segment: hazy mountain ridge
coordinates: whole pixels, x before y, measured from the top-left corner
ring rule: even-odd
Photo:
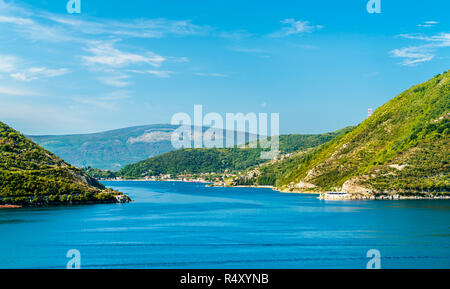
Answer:
[[[132,164],[126,166],[117,173],[117,175],[126,178],[138,178],[168,174],[175,175],[186,174],[215,173],[234,172],[243,171],[251,167],[259,165],[268,161],[260,157],[263,149],[259,148],[240,148],[213,148],[183,149],[170,152]],[[341,134],[343,130],[323,134],[311,135],[282,135],[279,137],[280,151],[281,155],[292,153],[299,150],[303,150],[318,146],[328,141]]]
[[[144,138],[143,136],[153,133],[171,133],[178,127],[170,125],[148,125],[125,128],[103,132],[88,134],[45,136],[29,136],[29,138],[45,148],[51,151],[60,157],[78,167],[90,166],[103,169],[117,170],[129,163],[133,163],[149,157],[173,150],[170,139],[156,139],[152,142],[151,138]]]
[[[116,171],[129,164],[135,163],[148,158],[175,150],[171,141],[171,136],[179,126],[166,124],[156,124],[154,125],[137,126],[102,132],[89,134],[63,135],[27,136],[32,140],[60,157],[66,161],[78,167],[91,167],[108,170]],[[227,136],[225,129],[220,137],[225,145]],[[192,135],[192,140],[197,136]],[[248,132],[245,138],[249,138]],[[203,128],[204,131],[209,128]]]

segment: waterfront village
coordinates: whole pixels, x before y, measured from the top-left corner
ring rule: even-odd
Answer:
[[[259,169],[262,166],[267,165],[267,162],[260,164],[255,168],[245,172],[231,172],[227,169],[224,173],[208,172],[210,173],[184,174],[177,175],[167,174],[161,174],[157,176],[145,176],[139,179],[141,181],[171,181],[188,182],[209,183],[213,186],[223,186],[223,187],[240,185],[237,180],[242,178],[247,179],[251,178],[256,177],[260,174]],[[286,154],[280,155],[274,157],[270,162],[271,164],[282,161],[293,156],[295,153],[290,153]],[[117,177],[112,180],[121,181],[126,180],[120,177]],[[98,179],[101,180],[110,180],[112,179]]]

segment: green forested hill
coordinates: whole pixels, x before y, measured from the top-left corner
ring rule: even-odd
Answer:
[[[339,189],[355,194],[401,194],[434,193],[439,194],[448,193],[450,189],[449,164],[450,146],[449,142],[450,124],[450,73],[446,72],[407,90],[377,109],[374,114],[349,133],[335,139],[304,156],[292,167],[278,165],[272,169],[279,171],[276,182],[278,187],[289,190],[305,191],[310,190],[319,191]]]
[[[38,205],[68,203],[107,202],[116,202],[116,197],[123,194],[108,190],[94,179],[86,175],[76,168],[68,164],[48,151],[42,148],[5,124],[0,121],[0,204]]]
[[[91,167],[106,170],[116,171],[129,164],[135,163],[142,160],[175,150],[171,141],[171,135],[180,126],[165,124],[155,124],[117,129],[103,132],[87,134],[63,135],[27,136],[33,141],[73,165],[79,167]],[[222,131],[223,144],[226,144],[227,135],[226,131]]]
[[[245,170],[250,167],[260,164],[266,161],[260,157],[262,149],[228,148],[202,148],[200,149],[183,149],[171,152],[161,155],[130,165],[126,166],[118,172],[118,175],[125,178],[140,178],[146,176],[156,176],[162,174],[170,174],[174,175],[183,174],[209,173],[213,172],[218,173],[222,173],[228,171],[232,172]],[[318,146],[332,139],[336,136],[342,134],[345,130],[341,130],[336,132],[314,135],[284,135],[280,136],[280,148],[281,154],[285,154]]]

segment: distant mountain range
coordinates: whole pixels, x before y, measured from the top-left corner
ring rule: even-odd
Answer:
[[[77,204],[130,201],[127,197],[118,192],[108,190],[96,180],[31,141],[5,124],[0,121],[0,206],[9,205],[34,206],[65,204]]]
[[[437,75],[428,81],[408,89],[379,108],[367,119],[354,129],[347,133],[338,137],[308,153],[300,154],[277,163],[269,163],[251,174],[247,174],[234,181],[238,184],[258,184],[258,178],[271,179],[279,189],[289,191],[314,191],[341,190],[363,198],[376,195],[391,196],[395,195],[410,196],[423,196],[449,194],[450,187],[450,71],[441,75]]]
[[[102,132],[89,134],[29,136],[28,137],[46,149],[52,152],[66,161],[78,167],[91,167],[108,170],[116,171],[122,168],[126,165],[138,162],[145,159],[175,150],[171,142],[171,135],[179,126],[164,124],[157,124],[153,125],[137,126]],[[224,130],[221,137],[225,145],[227,136]],[[246,138],[249,138],[249,134],[246,134]]]
[[[189,149],[182,149],[170,152],[144,160],[134,164],[127,165],[116,174],[123,178],[139,178],[169,174],[173,175],[207,173],[218,173],[243,171],[250,167],[255,166],[267,161],[261,157],[262,148],[211,148]],[[312,135],[281,135],[279,138],[279,144],[280,154],[286,154],[304,150],[321,145],[349,130],[351,128],[347,128],[336,132]],[[106,174],[102,176],[108,177]]]

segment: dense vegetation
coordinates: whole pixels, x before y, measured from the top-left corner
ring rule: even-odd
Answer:
[[[132,127],[91,134],[46,136],[29,136],[29,138],[46,149],[54,153],[66,161],[78,167],[92,167],[107,170],[117,171],[127,165],[158,155],[175,150],[171,141],[171,135],[179,126],[164,124],[158,124],[156,125],[151,125]],[[222,133],[223,142],[226,143],[227,134],[225,130]],[[246,137],[248,140],[249,136],[247,133]]]
[[[183,149],[171,152],[148,159],[125,167],[116,174],[125,178],[139,178],[147,176],[155,176],[169,174],[173,175],[207,173],[218,173],[242,171],[267,161],[260,158],[262,148],[251,149],[247,148],[203,148],[201,149]],[[338,135],[342,134],[345,130],[341,131],[316,135],[284,135],[280,136],[280,150],[281,154],[289,153],[317,146],[326,142]]]
[[[240,182],[257,182],[259,178],[271,176],[270,181],[274,179],[277,186],[283,189],[304,191],[309,190],[322,191],[342,188],[351,193],[411,194],[424,193],[448,193],[450,189],[449,164],[450,147],[449,142],[450,120],[450,73],[446,72],[433,78],[425,83],[414,86],[377,109],[374,114],[350,132],[332,140],[309,153],[262,168],[260,174]]]
[[[105,189],[105,187],[94,179],[86,175],[80,170],[68,164],[48,151],[45,150],[22,135],[5,124],[0,121],[0,204],[39,205],[69,203],[110,202],[115,202],[117,197],[120,193]]]
[[[104,170],[90,167],[86,167],[82,169],[83,172],[92,177],[96,179],[101,179],[99,180],[106,179],[113,179],[117,177],[117,176],[113,171],[109,170]]]

